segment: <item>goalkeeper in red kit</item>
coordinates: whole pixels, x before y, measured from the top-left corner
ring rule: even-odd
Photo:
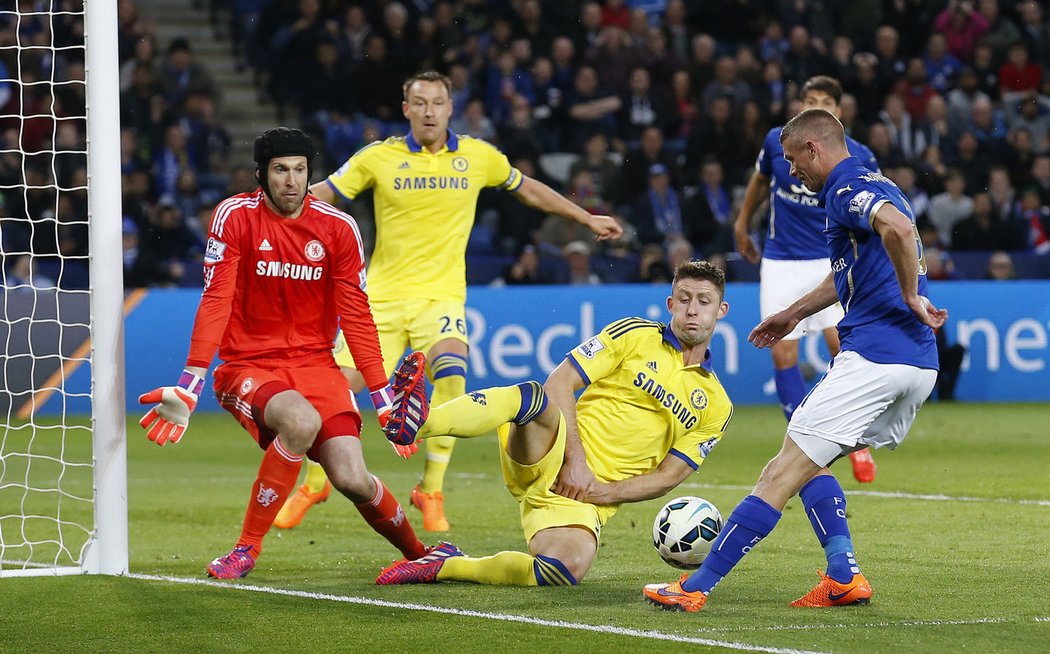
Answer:
[[[224,579],[244,577],[253,569],[261,553],[263,539],[282,505],[295,487],[304,456],[321,463],[333,485],[355,505],[368,524],[411,560],[428,554],[392,493],[365,466],[360,441],[362,419],[350,388],[332,356],[332,342],[340,326],[369,389],[382,426],[391,411],[392,396],[365,287],[365,264],[360,234],[353,218],[307,193],[314,151],[310,138],[299,130],[280,127],[266,131],[256,139],[254,152],[260,189],[223,200],[214,210],[205,257],[204,289],[196,315],[186,367],[176,386],[156,389],[139,397],[142,404],[156,404],[140,422],[157,445],[179,442],[203,388],[205,373],[217,349],[222,363],[214,372],[214,388],[219,401],[256,440],[265,453],[251,492],[241,534],[232,552],[214,559],[206,570],[211,577]],[[421,364],[419,374],[399,377],[394,386],[412,395],[413,386],[424,383]]]

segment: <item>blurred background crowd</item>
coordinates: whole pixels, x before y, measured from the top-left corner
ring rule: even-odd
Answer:
[[[119,0],[120,111],[125,271],[128,286],[199,285],[204,233],[214,204],[228,195],[256,188],[251,161],[233,161],[222,92],[194,51],[194,38],[225,38],[238,70],[255,80],[259,101],[272,104],[281,122],[309,130],[323,151],[315,166],[315,181],[335,169],[357,149],[374,140],[407,132],[400,110],[402,79],[422,68],[437,68],[453,82],[453,131],[489,140],[503,150],[516,168],[557,188],[589,211],[613,214],[629,227],[623,241],[600,245],[564,221],[540,214],[498,191],[483,192],[468,250],[469,282],[501,284],[666,282],[677,261],[699,256],[723,263],[732,279],[756,279],[756,269],[734,255],[731,224],[765,135],[797,112],[799,87],[812,75],[830,74],[843,84],[842,121],[850,135],[872,148],[884,173],[905,191],[915,209],[932,279],[1050,277],[1050,26],[1044,4],[1033,0],[722,0],[197,0],[213,22],[199,33],[159,43],[144,1]],[[83,31],[80,15],[38,11],[46,2],[18,0],[16,12],[0,12],[0,176],[6,280],[56,277],[64,287],[87,281],[69,269],[87,252],[83,49],[75,47]],[[349,209],[370,234],[371,197],[361,196]],[[78,0],[52,0],[52,8],[80,9]],[[31,44],[57,46],[56,51],[24,49]],[[765,228],[756,215],[755,234],[760,240]]]

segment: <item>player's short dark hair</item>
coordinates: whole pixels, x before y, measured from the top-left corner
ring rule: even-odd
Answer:
[[[802,111],[788,122],[781,130],[780,143],[785,144],[790,140],[799,143],[811,140],[829,143],[837,137],[845,148],[845,139],[844,130],[838,119],[828,111],[818,108],[813,108]]]
[[[800,92],[799,97],[804,99],[806,94],[811,91],[824,93],[833,99],[836,105],[839,105],[843,94],[842,86],[838,80],[826,75],[818,75],[810,78],[805,82]]]
[[[450,97],[452,94],[452,83],[449,77],[433,69],[428,69],[417,73],[408,78],[403,85],[403,99],[407,101],[410,87],[417,81],[430,82],[439,82],[444,85]]]
[[[725,273],[718,267],[710,262],[702,260],[690,260],[679,264],[674,273],[672,281],[672,289],[676,286],[680,280],[686,279],[705,280],[715,285],[719,292],[719,297],[724,299],[726,282]]]

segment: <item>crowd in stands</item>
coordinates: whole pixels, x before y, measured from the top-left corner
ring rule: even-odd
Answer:
[[[287,122],[309,130],[324,149],[314,168],[318,177],[335,169],[356,149],[376,139],[407,132],[400,110],[402,79],[423,68],[437,68],[453,80],[454,131],[492,141],[520,168],[596,213],[612,213],[628,227],[624,240],[604,245],[495,191],[483,193],[467,256],[471,283],[541,283],[666,282],[675,260],[696,256],[725,262],[732,278],[747,278],[733,251],[731,224],[765,134],[798,111],[798,88],[813,74],[833,75],[843,84],[842,121],[849,134],[873,148],[883,173],[898,183],[912,201],[933,279],[983,278],[990,251],[1001,251],[1025,275],[1050,277],[1050,76],[1050,24],[1044,4],[1031,0],[821,0],[602,0],[210,0],[218,29],[228,33],[239,67],[250,71]],[[160,44],[133,0],[119,0],[121,153],[128,285],[196,284],[206,218],[217,199],[256,187],[249,162],[230,162],[221,95],[185,38]],[[83,80],[83,50],[55,52],[56,85],[6,97],[0,175],[22,174],[14,146],[31,153],[53,135],[83,148],[84,122],[61,120],[83,110],[83,85],[58,85],[59,80]],[[5,215],[59,215],[57,230],[3,231],[5,253],[32,235],[34,252],[85,252],[83,159],[55,164],[26,155],[27,184],[49,188],[45,193],[5,194]],[[0,17],[0,44],[76,41],[79,17],[18,22]],[[20,103],[53,108],[57,128],[17,129],[10,122]],[[47,78],[45,55],[22,52],[21,78]],[[350,209],[361,223],[371,216],[366,197]],[[0,49],[0,65],[16,66],[11,50]],[[53,243],[37,244],[44,232]]]

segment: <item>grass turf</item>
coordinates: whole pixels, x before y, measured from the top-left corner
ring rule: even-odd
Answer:
[[[1050,639],[1050,607],[1041,586],[1050,573],[1047,527],[1050,510],[1045,464],[1050,458],[1050,406],[1043,404],[931,404],[923,409],[905,445],[897,453],[875,453],[880,472],[874,485],[854,483],[844,462],[835,467],[847,491],[850,519],[860,564],[876,590],[871,606],[805,611],[786,606],[813,585],[824,558],[797,500],[790,503],[777,530],[720,585],[701,614],[661,613],[640,601],[641,584],[675,579],[676,572],[661,562],[651,545],[651,521],[666,498],[625,506],[606,527],[598,559],[582,585],[572,589],[522,589],[453,584],[376,588],[373,577],[397,553],[365,525],[350,503],[336,496],[312,510],[299,528],[269,534],[260,564],[247,579],[219,587],[135,578],[71,577],[0,580],[0,652],[205,652],[274,651],[636,651],[651,645],[720,652],[715,642],[748,649],[843,652],[1039,651]],[[187,436],[177,447],[156,448],[129,422],[129,483],[130,565],[132,573],[199,579],[208,560],[229,550],[236,538],[261,453],[227,415],[195,415]],[[474,556],[524,547],[514,502],[503,488],[493,436],[459,442],[444,490],[453,532],[445,536]],[[779,449],[784,423],[773,407],[741,407],[728,434],[703,467],[675,493],[701,495],[719,506],[725,516],[748,491],[765,461]],[[363,437],[369,465],[404,503],[421,470],[421,457],[406,462],[396,457],[374,428]],[[410,610],[405,604],[530,618],[531,624],[467,615]],[[289,596],[235,590],[246,585],[306,592],[312,596]],[[559,621],[606,627],[607,634],[537,623]],[[639,635],[647,630],[689,641],[663,643]],[[400,605],[378,606],[325,599],[327,595]],[[64,444],[73,457],[86,438]],[[408,516],[419,526],[418,512],[408,507]],[[4,479],[22,471],[9,466]],[[15,510],[4,501],[2,514]]]

